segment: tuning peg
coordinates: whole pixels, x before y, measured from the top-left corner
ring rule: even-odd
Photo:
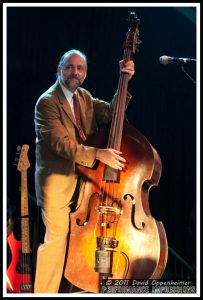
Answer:
[[[19,144],[17,147],[17,151],[20,151],[21,150],[21,146]]]

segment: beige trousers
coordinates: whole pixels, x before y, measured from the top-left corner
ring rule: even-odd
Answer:
[[[65,255],[66,254],[67,236],[69,228],[69,216],[70,210],[69,206],[71,197],[74,192],[77,180],[75,175],[54,174],[39,174],[35,176],[36,196],[42,200],[44,204],[41,210],[42,214],[42,218],[46,228],[46,230],[43,244],[39,246],[37,254],[36,274],[35,276],[34,293],[58,293],[63,271]]]

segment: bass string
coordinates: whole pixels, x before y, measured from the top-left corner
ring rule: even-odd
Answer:
[[[109,206],[110,207],[114,207],[116,205],[118,208],[118,202],[120,198],[119,191],[119,183],[110,181],[111,180],[103,180],[105,181],[101,181],[99,197],[99,201],[100,201],[102,207],[104,207],[104,210],[107,209],[107,213],[100,212],[99,219],[99,223],[98,221],[97,226],[99,226],[100,236],[104,237],[108,237],[109,233],[110,233],[110,237],[115,236],[116,227],[114,225],[113,228],[112,226],[113,230],[108,230],[107,226],[102,225],[104,224],[108,224],[110,229],[111,228],[110,223],[115,223],[116,219],[115,212],[113,211],[108,211]]]
[[[30,250],[29,231],[29,219],[27,216],[26,218],[22,218],[22,225],[24,229],[24,241],[22,238],[22,268],[23,272],[22,276],[23,280],[23,284],[26,285],[26,286],[31,284],[31,265],[30,254]]]
[[[124,120],[124,116],[125,106],[127,104],[122,102],[126,99],[127,91],[126,86],[127,88],[127,79],[125,74],[121,73],[118,86],[118,92],[116,98],[113,114],[113,119],[110,131],[108,144],[108,148],[112,148],[120,150],[121,140],[123,127],[123,123],[119,121]],[[102,204],[102,206],[113,206],[115,202],[120,200],[120,195],[118,195],[119,185],[120,183],[108,180],[103,180],[105,181],[101,181],[99,196]],[[124,64],[130,59],[131,52],[129,49],[125,49],[123,58]],[[108,215],[101,214],[100,219],[100,226],[108,221]],[[106,230],[102,230],[103,234],[107,235]],[[113,214],[110,213],[110,221]],[[111,222],[115,222],[115,216],[113,216],[114,220]],[[122,125],[122,126],[118,126],[118,122]],[[115,233],[115,226],[114,228],[114,235]]]

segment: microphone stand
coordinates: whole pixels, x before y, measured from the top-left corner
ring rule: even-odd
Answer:
[[[185,69],[185,68],[182,63],[177,64],[181,66],[180,67],[183,73],[185,73],[186,76],[195,84],[196,84],[196,82],[188,73]]]

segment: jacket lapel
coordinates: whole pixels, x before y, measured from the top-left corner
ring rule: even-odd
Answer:
[[[64,94],[59,83],[57,83],[56,89],[57,95],[58,93],[59,100],[61,104],[63,109],[74,124],[76,126],[77,126],[76,123],[75,118],[73,114],[72,110],[69,103]]]

